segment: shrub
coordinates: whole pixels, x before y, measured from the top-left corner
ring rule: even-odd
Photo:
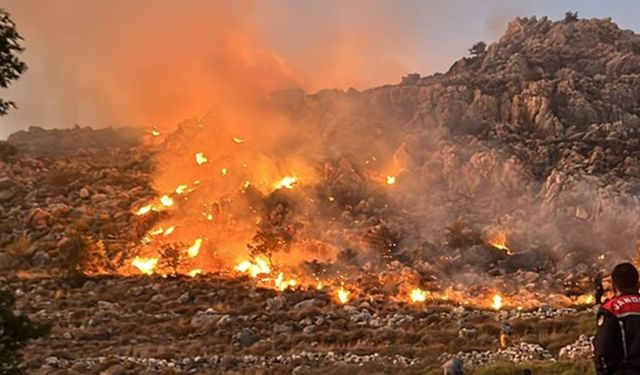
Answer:
[[[14,315],[13,310],[15,303],[15,298],[9,291],[0,291],[0,375],[14,375],[23,374],[19,367],[22,357],[20,351],[26,344],[27,340],[43,336],[49,333],[50,326],[31,322],[27,317]]]
[[[485,54],[487,46],[485,42],[481,41],[480,41],[476,43],[469,49],[470,56],[475,57],[480,56]]]
[[[568,11],[565,13],[564,22],[568,23],[573,22],[579,21],[578,20],[578,13],[577,11],[575,12]]]
[[[77,235],[60,245],[59,250],[61,261],[62,270],[67,277],[71,279],[79,278],[82,279],[85,275],[85,271],[89,269],[94,272],[95,270],[88,266],[92,261],[93,256],[91,252],[89,243],[82,237]]]

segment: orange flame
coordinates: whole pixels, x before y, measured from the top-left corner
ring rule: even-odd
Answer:
[[[186,274],[192,278],[200,274],[202,274],[202,270],[200,269],[193,269]]]
[[[180,184],[175,190],[176,194],[183,194],[188,189],[188,185],[186,184]]]
[[[187,255],[191,258],[198,256],[203,240],[200,238],[199,238],[195,240],[193,245],[187,250]]]
[[[593,305],[595,302],[595,297],[591,294],[587,294],[579,296],[576,302],[581,305]]]
[[[286,176],[281,180],[274,185],[275,190],[276,189],[280,189],[284,188],[289,189],[293,189],[296,183],[298,182],[296,177],[292,176]]]
[[[491,306],[494,310],[498,311],[502,309],[503,305],[503,299],[499,294],[495,294],[493,297]]]
[[[174,201],[171,197],[167,195],[163,195],[160,199],[162,205],[166,207],[169,207],[173,205]]]
[[[505,232],[501,231],[499,231],[487,239],[488,244],[498,249],[503,250],[507,252],[507,254],[511,255],[512,253],[511,249],[507,246],[507,237]]]
[[[255,262],[248,261],[244,261],[239,264],[235,267],[235,270],[244,273],[248,273],[253,279],[259,275],[264,274],[269,274],[271,271],[270,267],[268,263],[268,260],[261,256],[255,257]]]
[[[415,288],[411,291],[410,296],[410,298],[412,302],[416,303],[417,302],[423,302],[425,301],[428,293],[419,288]]]
[[[154,208],[152,204],[150,204],[140,208],[136,211],[135,215],[140,216],[146,215],[146,214],[150,213],[153,209]]]
[[[394,176],[386,176],[386,182],[388,185],[392,185],[395,184],[396,180],[396,177]]]
[[[164,231],[164,229],[160,227],[160,228],[150,230],[148,233],[153,236],[162,234]]]
[[[236,270],[243,273],[248,271],[252,264],[250,261],[243,261],[235,267],[235,271]]]
[[[142,258],[137,256],[132,260],[131,264],[139,270],[144,274],[149,275],[153,274],[155,266],[157,265],[158,259],[156,258]]]
[[[195,160],[198,165],[202,165],[208,162],[208,159],[205,157],[203,152],[199,152],[195,154]]]
[[[349,300],[349,299],[351,292],[347,290],[342,286],[337,290],[337,297],[340,304],[346,304]]]

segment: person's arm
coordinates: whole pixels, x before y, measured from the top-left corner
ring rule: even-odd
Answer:
[[[604,295],[605,291],[603,284],[602,275],[598,274],[594,279],[595,295],[595,304],[598,305],[602,305],[603,303],[602,299]]]
[[[594,355],[596,371],[598,375],[609,375],[614,374],[621,364],[623,359],[623,345],[621,336],[621,332],[617,318],[612,314],[603,308],[600,308],[597,315],[597,329],[594,341]]]

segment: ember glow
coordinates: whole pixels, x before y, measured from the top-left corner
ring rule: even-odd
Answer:
[[[587,294],[579,296],[576,302],[580,305],[592,305],[595,303],[595,299],[594,295],[590,294]]]
[[[208,162],[207,156],[206,158],[203,153],[204,152],[199,152],[195,154],[195,160],[197,164],[198,165],[202,165]]]
[[[144,274],[149,275],[153,274],[156,266],[158,262],[158,258],[144,258],[136,256],[132,261],[131,264]]]
[[[177,188],[176,186],[175,193],[177,194],[181,194],[185,193],[188,189],[188,185],[186,184],[180,184]]]
[[[505,232],[501,231],[499,231],[487,239],[488,244],[498,249],[503,250],[507,253],[507,254],[512,255],[512,251],[507,245],[507,237]]]
[[[297,182],[297,178],[292,176],[287,176],[275,184],[274,185],[274,189],[283,189],[281,188],[289,189],[293,189],[295,185]]]
[[[166,207],[169,207],[173,205],[174,203],[174,199],[167,195],[163,195],[160,199],[162,205]]]
[[[491,306],[492,308],[493,309],[497,311],[502,309],[503,307],[503,299],[501,295],[497,294],[496,293],[493,297]]]
[[[243,261],[235,267],[235,270],[242,273],[247,272],[252,265],[253,264],[249,261]]]
[[[387,176],[386,179],[386,183],[389,185],[391,185],[395,184],[396,180],[396,177],[394,176]]]
[[[198,275],[202,274],[202,270],[200,269],[193,269],[188,272],[187,275],[191,277],[196,277]]]
[[[252,263],[252,261],[244,261],[238,264],[235,268],[236,271],[243,273],[247,273],[254,278],[260,275],[267,275],[271,272],[271,268],[267,259],[261,256],[257,256]]]
[[[337,298],[339,303],[341,304],[345,304],[349,302],[349,299],[351,292],[346,289],[342,286],[340,286],[336,293]]]
[[[418,302],[422,302],[426,301],[427,293],[427,292],[419,288],[415,288],[411,291],[410,296],[410,298],[412,302],[416,303]]]
[[[281,272],[279,272],[274,282],[275,288],[281,291],[282,291],[290,287],[292,287],[296,286],[297,282],[295,279],[291,279],[287,280],[284,279],[284,274]]]
[[[150,204],[139,208],[136,212],[135,214],[138,216],[142,216],[147,214],[151,212],[153,208],[153,206],[154,205]]]
[[[203,239],[199,238],[194,241],[194,242],[192,246],[187,250],[187,254],[190,258],[194,258],[199,255],[201,244],[202,246]]]

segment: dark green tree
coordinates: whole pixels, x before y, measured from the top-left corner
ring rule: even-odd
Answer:
[[[20,351],[26,344],[28,339],[39,337],[48,334],[51,326],[33,323],[25,316],[20,316],[14,315],[15,298],[11,293],[5,290],[0,290],[0,375],[18,375],[23,373],[20,368],[20,364],[22,357]]]
[[[480,41],[476,43],[469,49],[470,56],[474,57],[483,55],[486,51],[486,47],[487,47],[486,43],[482,41]]]
[[[565,14],[564,21],[567,23],[578,21],[578,13],[577,11],[571,12],[572,11],[567,11]]]
[[[0,87],[7,88],[11,82],[19,78],[27,69],[27,65],[19,59],[19,55],[25,50],[21,44],[22,38],[19,34],[14,23],[9,14],[4,9],[0,9]],[[7,114],[10,108],[16,108],[14,101],[0,99],[0,116]]]

